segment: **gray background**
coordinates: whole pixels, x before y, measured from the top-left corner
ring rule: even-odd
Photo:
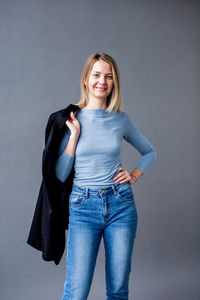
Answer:
[[[86,60],[92,52],[105,52],[114,57],[118,64],[120,71],[125,110],[145,136],[150,140],[157,150],[157,161],[133,187],[138,211],[138,227],[133,256],[133,262],[129,287],[131,300],[197,300],[200,296],[198,279],[200,278],[199,264],[199,193],[199,87],[199,1],[125,1],[119,0],[105,1],[23,0],[0,0],[0,47],[1,147],[0,164],[1,168],[0,253],[0,297],[4,300],[19,299],[56,300],[61,298],[65,276],[65,252],[59,265],[43,261],[40,252],[26,244],[41,181],[41,163],[44,144],[44,131],[49,114],[79,100],[81,71]],[[104,249],[102,240],[88,300],[105,300]],[[140,156],[128,143],[123,142],[122,164],[130,171],[134,168]]]

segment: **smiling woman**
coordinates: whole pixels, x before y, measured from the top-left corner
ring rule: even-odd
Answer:
[[[107,54],[103,53],[102,54],[94,53],[88,58],[86,62],[82,73],[81,82],[81,98],[78,104],[81,109],[90,108],[98,109],[103,108],[110,112],[114,111],[118,111],[122,106],[122,99],[120,83],[120,79],[118,67],[115,61],[112,57]]]
[[[90,101],[94,101],[94,98],[101,98],[105,103],[108,96],[109,96],[112,90],[113,86],[113,79],[112,72],[110,64],[103,61],[104,60],[100,60],[96,62],[95,62],[92,68],[88,81],[88,84],[85,80],[85,85],[89,84],[88,85],[88,86]]]
[[[106,283],[107,299],[128,299],[128,285],[131,266],[133,248],[137,227],[137,212],[134,194],[131,186],[148,170],[155,160],[156,156],[155,148],[137,128],[135,124],[125,112],[121,111],[122,101],[118,67],[113,58],[107,54],[94,53],[87,60],[83,70],[81,81],[81,100],[76,104],[79,108],[75,115],[72,111],[65,123],[68,129],[61,142],[55,167],[56,177],[65,184],[73,169],[75,170],[72,189],[69,199],[69,223],[67,243],[66,270],[66,278],[62,300],[71,299],[76,300],[87,299],[92,281],[96,260],[101,238],[104,238],[106,261]],[[131,173],[123,168],[120,159],[123,139],[132,145],[142,156]]]

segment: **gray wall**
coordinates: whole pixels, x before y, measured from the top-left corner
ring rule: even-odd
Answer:
[[[178,300],[199,299],[200,295],[198,280],[199,276],[199,193],[199,92],[199,1],[163,1],[81,0],[77,1],[51,0],[0,0],[0,47],[1,147],[0,164],[1,168],[0,253],[0,286],[1,299],[57,300],[61,298],[65,276],[65,253],[59,265],[43,261],[40,252],[26,244],[41,181],[41,162],[44,143],[44,131],[49,114],[79,100],[81,72],[86,59],[93,52],[105,52],[114,57],[119,65],[124,103],[124,109],[134,120],[137,126],[156,148],[158,156],[156,162],[138,182],[134,187],[136,203],[138,211],[138,228],[129,287],[131,300]],[[99,300],[105,299],[104,249],[102,240],[100,248],[89,298]],[[128,143],[123,143],[123,165],[130,171],[134,168],[140,156]]]

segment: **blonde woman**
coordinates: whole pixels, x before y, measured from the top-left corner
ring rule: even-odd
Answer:
[[[93,277],[98,251],[103,236],[105,250],[106,300],[127,300],[129,292],[128,286],[134,242],[136,235],[138,216],[132,186],[150,167],[156,159],[156,150],[148,140],[137,128],[129,116],[121,110],[122,102],[119,73],[117,65],[113,58],[107,54],[94,53],[87,59],[82,73],[81,84],[81,99],[76,105],[80,108],[76,113],[70,112],[70,118],[65,122],[68,129],[60,144],[58,157],[56,161],[55,170],[57,178],[62,182],[66,181],[73,167],[75,172],[72,189],[69,199],[69,224],[67,241],[66,276],[62,300],[87,300]],[[123,169],[120,159],[121,149],[123,138],[142,155],[133,171]]]

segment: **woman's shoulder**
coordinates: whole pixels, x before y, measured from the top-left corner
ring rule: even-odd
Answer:
[[[124,111],[121,111],[121,114],[125,120],[133,120],[133,116],[132,118],[131,113],[128,112],[128,113]]]
[[[120,110],[119,112],[119,116],[125,121],[128,121],[126,120],[130,119],[129,115],[124,111]]]

